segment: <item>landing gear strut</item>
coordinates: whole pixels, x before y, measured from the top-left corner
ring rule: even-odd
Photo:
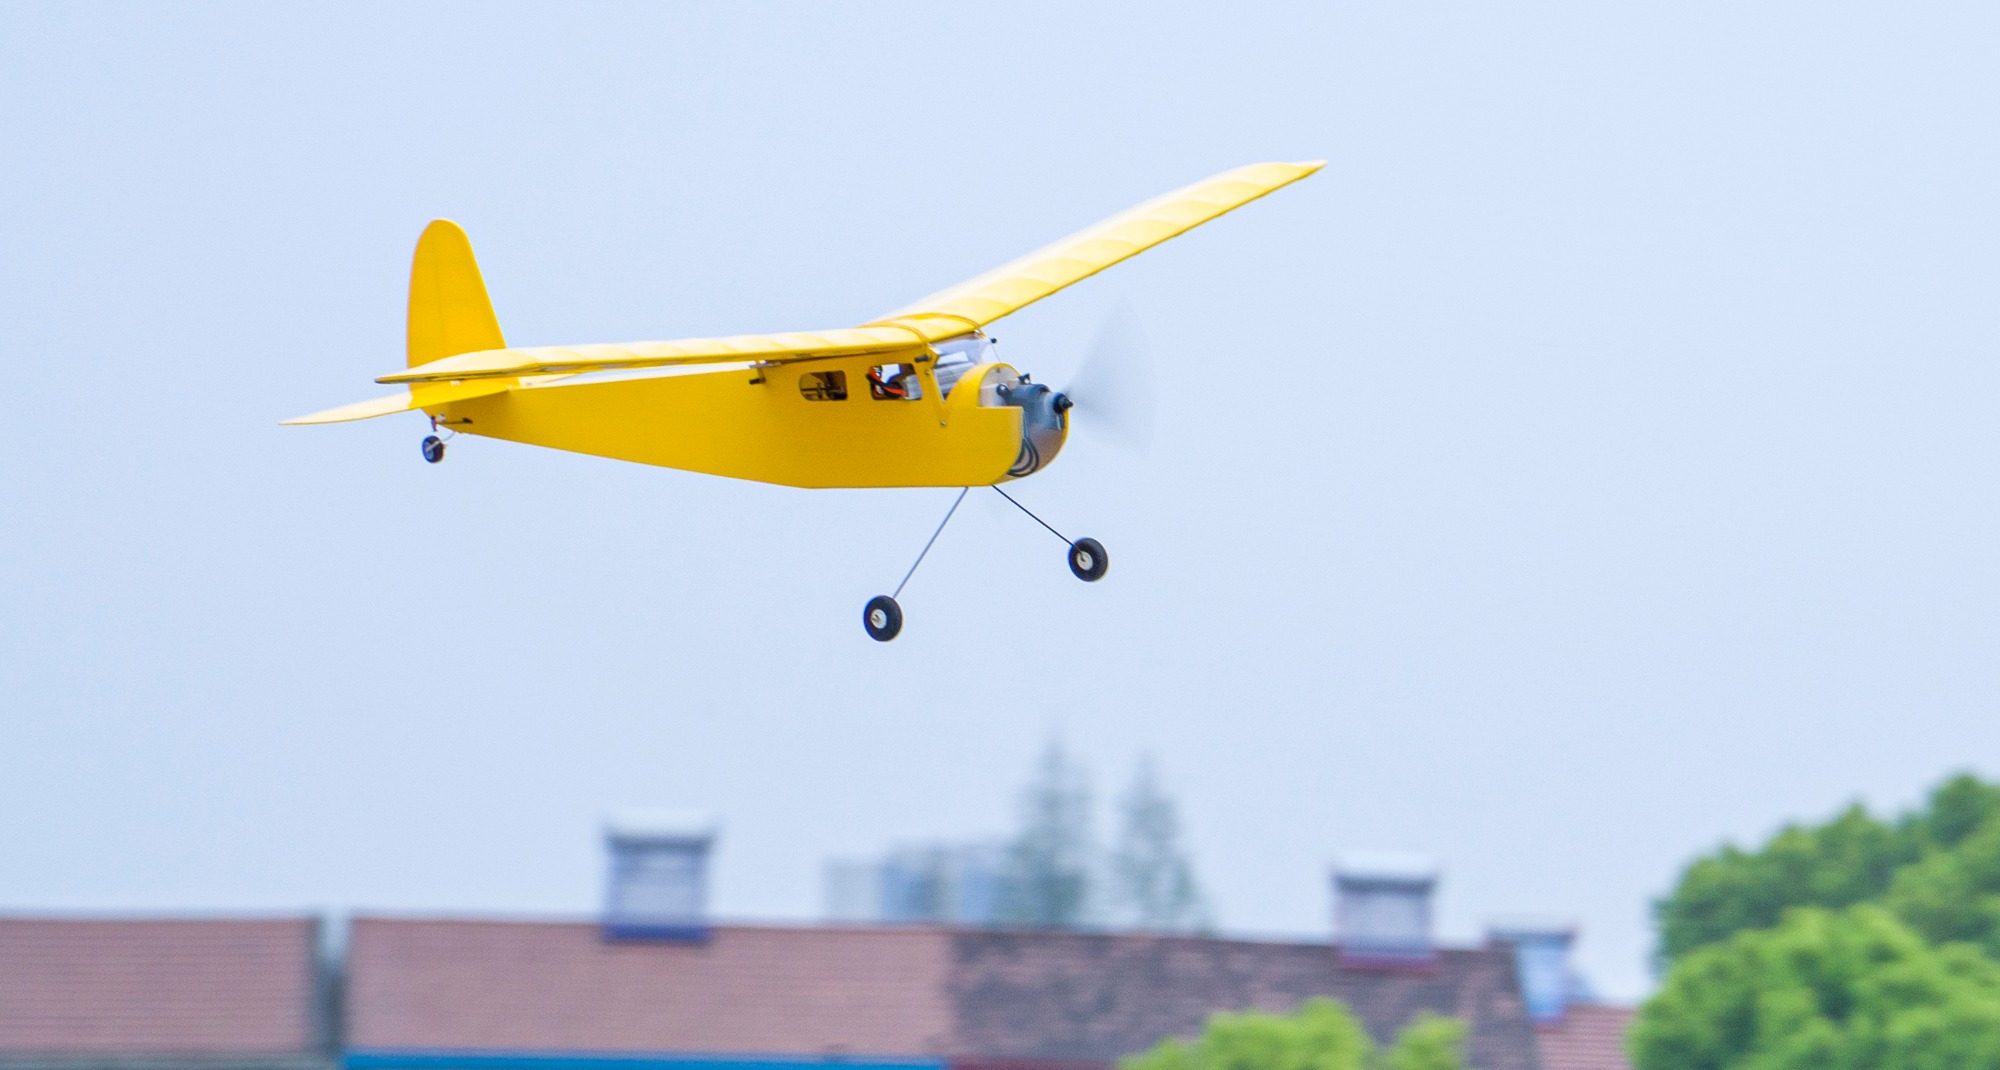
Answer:
[[[870,637],[879,642],[889,642],[899,634],[902,624],[902,612],[896,599],[907,584],[924,558],[969,492],[969,488],[964,488],[893,593],[889,595],[879,595],[870,600],[864,609],[864,627]]]
[[[1016,507],[1051,533],[1068,544],[1067,560],[1070,570],[1077,578],[1086,582],[1095,582],[1102,579],[1108,571],[1108,553],[1100,542],[1093,538],[1085,537],[1071,541],[996,485],[994,490]]]
[[[874,597],[864,606],[863,623],[868,636],[879,642],[887,642],[897,637],[902,627],[903,615],[897,599],[968,493],[967,487],[960,494],[893,593]],[[1108,553],[1097,539],[1085,537],[1070,541],[996,485],[994,490],[1035,521],[1067,544],[1067,563],[1072,573],[1080,580],[1093,583],[1103,578],[1108,570]]]

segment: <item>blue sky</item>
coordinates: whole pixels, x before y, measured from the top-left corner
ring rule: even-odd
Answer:
[[[715,905],[732,918],[811,918],[822,859],[907,841],[1002,834],[1036,751],[1059,735],[1114,793],[1148,752],[1178,795],[1223,925],[1245,933],[1325,933],[1329,859],[1346,848],[1416,849],[1444,859],[1444,930],[1467,940],[1491,917],[1552,916],[1582,923],[1584,968],[1614,997],[1646,990],[1647,906],[1691,854],[1859,799],[1900,807],[1952,770],[1998,771],[1995,366],[1997,13],[1977,4],[821,5],[11,5],[0,12],[0,688],[0,909],[589,911],[599,891],[598,819],[620,804],[702,805],[723,815]],[[1165,189],[1250,160],[1315,158],[1326,172],[995,326],[1010,361],[1057,382],[1117,308],[1143,324],[1159,368],[1160,427],[1143,458],[1083,439],[1018,493],[1061,527],[1103,539],[1116,563],[1103,585],[1076,584],[1055,542],[991,495],[974,496],[905,594],[905,636],[878,647],[857,627],[860,604],[896,581],[954,492],[801,492],[462,438],[441,467],[419,461],[420,417],[299,430],[277,420],[376,393],[371,378],[400,365],[407,257],[425,221],[444,215],[469,229],[508,338],[527,345],[854,325]]]

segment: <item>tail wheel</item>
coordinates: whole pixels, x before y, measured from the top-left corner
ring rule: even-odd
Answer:
[[[1094,539],[1085,537],[1071,543],[1068,553],[1068,563],[1071,571],[1077,578],[1086,582],[1095,582],[1103,578],[1108,570],[1108,555],[1101,543]]]
[[[445,444],[442,439],[435,435],[424,437],[421,446],[423,458],[427,463],[436,464],[443,460],[445,455]]]
[[[879,642],[887,642],[897,637],[902,626],[903,616],[899,604],[890,596],[883,595],[872,598],[865,607],[863,621],[864,627],[871,638]]]

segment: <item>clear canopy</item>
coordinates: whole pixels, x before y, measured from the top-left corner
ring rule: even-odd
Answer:
[[[937,356],[934,369],[942,395],[948,396],[959,379],[968,371],[978,365],[998,361],[993,342],[982,333],[976,332],[944,340],[934,345]]]

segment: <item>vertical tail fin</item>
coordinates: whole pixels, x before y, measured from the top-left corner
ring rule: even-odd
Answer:
[[[419,239],[413,263],[409,297],[407,337],[408,365],[413,367],[462,353],[506,348],[467,235],[455,222],[441,219],[431,222]]]

